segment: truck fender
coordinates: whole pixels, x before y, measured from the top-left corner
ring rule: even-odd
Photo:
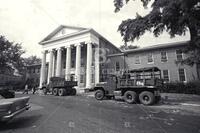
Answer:
[[[103,90],[105,92],[104,88],[102,87],[94,87],[94,91],[99,90]]]

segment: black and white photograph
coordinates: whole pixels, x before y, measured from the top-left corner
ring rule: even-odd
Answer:
[[[0,0],[0,133],[200,133],[200,0]]]

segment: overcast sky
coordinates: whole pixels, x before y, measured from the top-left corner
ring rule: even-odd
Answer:
[[[26,56],[34,55],[41,56],[41,46],[37,43],[40,41],[57,27],[62,24],[64,25],[77,26],[88,28],[92,28],[98,32],[118,47],[123,44],[122,39],[119,32],[117,32],[118,26],[122,20],[129,18],[134,18],[136,13],[137,12],[143,15],[147,14],[150,9],[144,10],[139,0],[135,0],[135,2],[131,2],[127,5],[118,13],[114,13],[114,9],[113,0],[0,0],[0,34],[5,36],[6,38],[10,40],[18,43],[22,43],[23,48],[26,50]],[[138,41],[134,41],[133,45],[147,46],[156,44],[174,42],[180,41],[189,40],[189,34],[183,37],[177,37],[173,39],[170,39],[169,35],[165,33],[161,36],[156,38],[151,34],[147,33]]]

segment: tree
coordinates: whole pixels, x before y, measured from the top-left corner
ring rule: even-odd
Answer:
[[[190,39],[190,43],[186,51],[184,52],[187,52],[189,56],[185,61],[185,63],[192,65],[195,63],[200,63],[200,1],[198,0],[154,0],[151,5],[152,9],[147,15],[143,16],[142,16],[137,13],[135,18],[131,19],[124,20],[119,26],[118,31],[120,31],[122,37],[124,42],[132,42],[136,39],[138,40],[144,33],[148,31],[153,32],[156,38],[157,37],[163,33],[163,31],[167,31],[171,37],[175,37],[177,35],[185,35],[186,31],[190,30],[189,31],[191,37]],[[119,12],[121,8],[131,0],[114,0],[115,12]],[[147,6],[152,0],[141,0],[142,4],[146,9]]]
[[[24,60],[24,66],[37,64],[41,64],[41,59],[36,56],[31,56],[27,58],[22,59]]]
[[[23,65],[21,55],[26,52],[22,49],[22,48],[21,44],[15,43],[8,41],[5,37],[0,35],[0,73],[4,73],[9,71],[13,69],[17,69]]]

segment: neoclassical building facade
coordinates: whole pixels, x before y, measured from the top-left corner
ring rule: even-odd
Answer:
[[[49,79],[54,76],[58,77],[62,77],[68,80],[73,80],[78,81],[78,88],[90,88],[101,81],[101,70],[104,66],[104,63],[101,63],[104,58],[107,54],[113,54],[118,53],[121,51],[93,29],[84,28],[80,27],[66,26],[61,25],[41,41],[39,43],[42,47],[42,60],[40,78],[40,86],[41,88],[43,83],[49,83]],[[46,71],[46,65],[48,61],[48,67]]]

